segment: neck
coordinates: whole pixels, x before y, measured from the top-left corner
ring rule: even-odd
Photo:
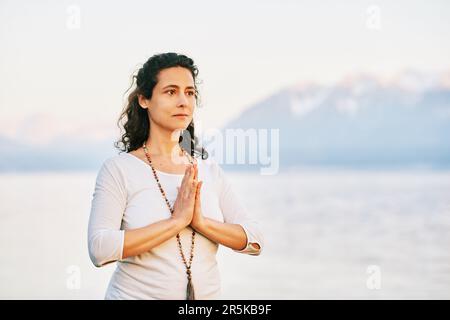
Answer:
[[[155,128],[156,126],[152,124],[149,137],[146,142],[148,152],[154,155],[166,157],[169,157],[173,155],[179,155],[181,152],[181,148],[179,144],[179,137],[181,133],[181,129],[174,131],[163,130]]]

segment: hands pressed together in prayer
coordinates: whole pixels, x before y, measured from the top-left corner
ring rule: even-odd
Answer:
[[[178,194],[174,206],[173,218],[181,222],[185,226],[191,225],[190,226],[195,229],[199,229],[204,222],[204,218],[202,214],[201,205],[201,187],[204,181],[198,181],[198,168],[196,163],[194,164],[189,164],[186,169],[181,185],[178,189]]]

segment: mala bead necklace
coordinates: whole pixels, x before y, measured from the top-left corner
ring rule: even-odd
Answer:
[[[185,256],[183,252],[179,232],[176,236],[180,252],[183,262],[186,267],[186,270],[188,281],[186,292],[186,300],[195,300],[195,294],[191,279],[192,279],[191,272],[192,261],[194,254],[194,242],[196,233],[193,229],[192,234],[191,250],[190,255],[189,264],[187,264]],[[171,206],[161,185],[158,177],[156,172],[154,168],[149,154],[145,143],[144,141],[143,148],[157,183],[160,191],[165,200],[166,203],[172,215],[173,215],[174,210]],[[191,164],[194,164],[186,151],[182,149],[183,154],[185,155]]]

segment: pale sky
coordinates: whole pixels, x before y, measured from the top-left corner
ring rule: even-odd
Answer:
[[[123,94],[128,87],[131,74],[153,54],[171,51],[183,53],[193,58],[198,67],[203,108],[198,111],[196,120],[207,128],[223,125],[248,107],[285,87],[304,82],[332,83],[352,73],[367,72],[382,77],[390,76],[406,69],[414,69],[427,72],[450,70],[450,1],[296,1],[292,0],[210,1],[0,1],[0,105],[1,109],[0,135],[16,136],[27,128],[33,134],[40,133],[45,139],[65,130],[79,134],[96,134],[100,137],[115,128],[115,122],[122,108]],[[32,119],[40,119],[34,128]]]

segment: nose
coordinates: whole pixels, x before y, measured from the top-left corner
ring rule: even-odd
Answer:
[[[183,106],[187,106],[188,104],[188,100],[185,94],[184,93],[180,93],[178,101],[178,106],[185,105]]]

